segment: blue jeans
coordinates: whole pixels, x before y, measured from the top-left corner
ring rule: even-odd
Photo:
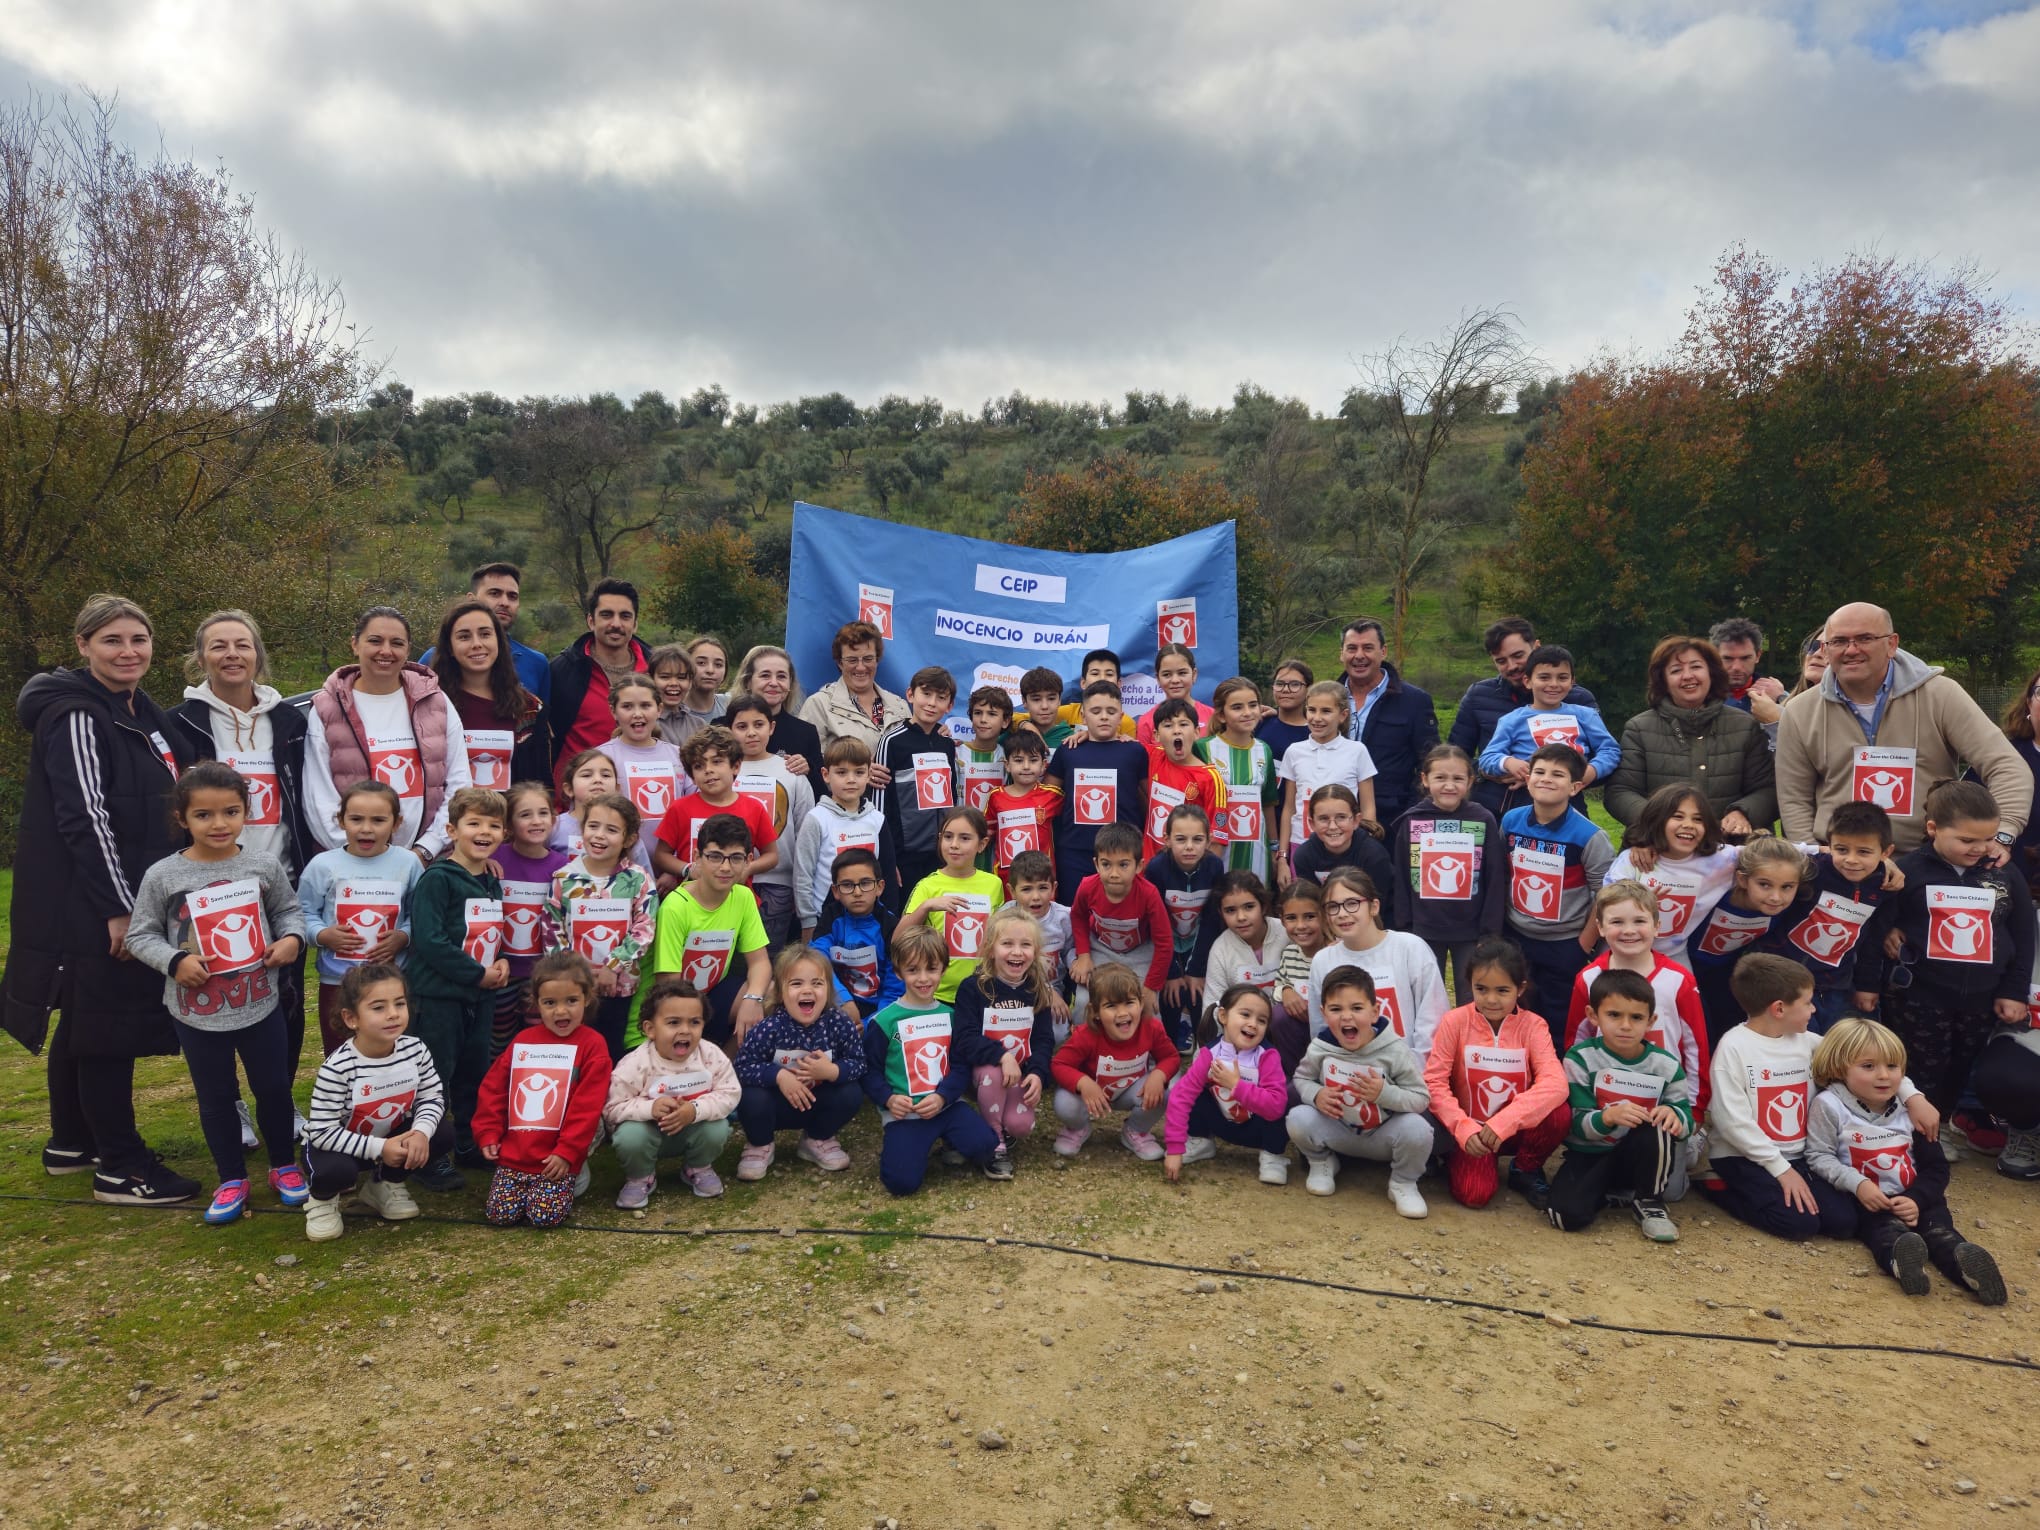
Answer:
[[[838,1079],[813,1086],[814,1102],[805,1112],[795,1108],[775,1086],[745,1084],[735,1113],[749,1146],[770,1146],[777,1131],[799,1128],[806,1137],[825,1140],[834,1138],[854,1118],[866,1099],[860,1082]]]
[[[973,1108],[959,1100],[931,1120],[913,1116],[903,1119],[885,1115],[879,1168],[882,1183],[890,1193],[899,1197],[917,1192],[925,1178],[928,1158],[938,1139],[979,1165],[989,1161],[999,1144],[998,1136]]]

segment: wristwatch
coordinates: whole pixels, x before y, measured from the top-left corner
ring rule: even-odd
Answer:
[[[2009,831],[2000,829],[1994,837],[1997,843],[2008,848],[2014,844],[2016,836]]]

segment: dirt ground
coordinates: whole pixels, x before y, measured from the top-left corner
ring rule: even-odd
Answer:
[[[1468,1213],[1435,1188],[1428,1222],[1395,1217],[1378,1166],[1349,1166],[1334,1198],[1257,1185],[1251,1155],[1228,1150],[1175,1188],[1104,1140],[1062,1167],[1038,1135],[1009,1186],[937,1167],[923,1196],[893,1204],[876,1185],[869,1117],[849,1137],[858,1162],[841,1177],[788,1163],[715,1205],[663,1190],[642,1217],[611,1210],[612,1166],[568,1231],[507,1233],[431,1220],[394,1228],[351,1218],[343,1241],[313,1247],[282,1213],[226,1230],[193,1229],[197,1215],[8,1203],[0,1250],[0,1382],[12,1393],[0,1462],[0,1524],[168,1527],[489,1525],[940,1526],[1730,1525],[1739,1527],[2040,1524],[2040,1470],[2032,1444],[2040,1373],[1938,1358],[1810,1351],[1777,1342],[1903,1343],[2002,1356],[2040,1352],[2032,1293],[2040,1247],[2040,1187],[2007,1183],[1974,1158],[1958,1166],[1952,1194],[1963,1229],[1995,1252],[2015,1290],[2010,1307],[1988,1312],[1947,1286],[1910,1301],[1851,1244],[1786,1245],[1735,1227],[1696,1198],[1675,1209],[1685,1237],[1671,1249],[1646,1245],[1621,1213],[1584,1235],[1560,1236],[1514,1198]],[[1,1190],[76,1199],[81,1183],[37,1178],[12,1131]],[[1756,1337],[1760,1344],[1616,1334],[1587,1321]],[[1109,1262],[996,1242],[1017,1237],[1119,1256]],[[473,1193],[422,1199],[429,1214],[473,1215]],[[1255,1278],[1279,1272],[1393,1294],[1358,1294]],[[1574,1321],[1488,1314],[1463,1299],[1554,1312]],[[1208,1276],[1134,1266],[1126,1256],[1210,1267]],[[793,1225],[875,1229],[871,1237],[790,1233]]]

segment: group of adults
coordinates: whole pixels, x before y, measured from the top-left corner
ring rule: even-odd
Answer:
[[[522,581],[511,564],[482,567],[418,660],[407,618],[391,607],[370,607],[354,625],[351,662],[333,672],[301,713],[268,684],[268,658],[257,618],[235,609],[207,616],[184,659],[189,688],[169,710],[142,689],[157,640],[147,612],[117,595],[93,596],[73,623],[80,665],[34,676],[17,703],[33,742],[18,833],[10,948],[0,984],[0,1024],[32,1051],[46,1050],[52,1127],[44,1165],[55,1173],[95,1170],[109,1181],[177,1179],[139,1135],[132,1101],[135,1059],[176,1050],[157,974],[124,956],[133,895],[147,867],[181,847],[168,808],[176,773],[203,758],[231,763],[255,784],[244,847],[274,854],[295,877],[314,853],[340,843],[334,812],[342,791],[373,774],[396,786],[405,811],[395,840],[428,861],[445,847],[445,800],[478,775],[467,741],[493,738],[486,780],[553,777],[560,761],[613,736],[609,689],[627,673],[651,671],[654,655],[638,637],[638,594],[620,579],[598,583],[586,605],[587,632],[551,659],[514,639]],[[1851,797],[1859,747],[1908,751],[1920,788],[1893,821],[1901,848],[1919,843],[1925,783],[1973,770],[2001,805],[2006,854],[2040,880],[2035,808],[2040,792],[2040,674],[1997,726],[1954,681],[1903,649],[1888,613],[1871,604],[1840,608],[1799,649],[1793,685],[1762,675],[1763,633],[1740,617],[1718,624],[1707,637],[1669,636],[1651,654],[1646,708],[1622,728],[1622,763],[1605,784],[1608,811],[1627,825],[1655,789],[1679,780],[1699,782],[1731,830],[1781,824],[1794,839],[1815,838],[1835,804]],[[845,735],[871,742],[908,715],[904,698],[877,685],[882,635],[856,621],[838,631],[832,653],[839,676],[804,697],[790,657],[780,647],[753,647],[735,669],[736,688],[763,698],[775,721],[770,745],[794,771],[819,773],[824,744]],[[1377,817],[1388,823],[1417,802],[1419,765],[1440,739],[1434,703],[1388,662],[1382,623],[1362,617],[1341,634],[1351,733],[1374,757]],[[1529,623],[1511,617],[1485,634],[1496,673],[1465,692],[1449,738],[1476,759],[1502,717],[1529,700],[1524,666],[1539,639]],[[712,638],[692,646],[687,710],[706,722],[718,713],[731,656]],[[1290,660],[1275,675],[1270,732],[1299,732],[1307,670]],[[302,1048],[301,974],[284,973],[295,1070]],[[1502,806],[1506,782],[1481,781],[1481,800]]]

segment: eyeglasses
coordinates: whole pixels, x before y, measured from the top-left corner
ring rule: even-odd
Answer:
[[[710,850],[701,853],[697,858],[707,864],[726,867],[743,865],[750,859],[747,852],[722,852]]]
[[[837,887],[838,892],[852,894],[861,894],[877,889],[880,885],[878,880],[871,878],[865,878],[854,881],[838,882]]]
[[[1325,914],[1336,916],[1346,914],[1355,914],[1363,910],[1367,905],[1365,901],[1357,899],[1337,901],[1327,901],[1322,904]]]
[[[1822,646],[1829,652],[1839,653],[1853,648],[1866,650],[1875,644],[1891,637],[1893,633],[1887,632],[1882,634],[1860,635],[1850,635],[1822,639]]]
[[[1293,679],[1288,680],[1278,679],[1273,682],[1273,689],[1280,690],[1298,690],[1304,688],[1305,682]]]

